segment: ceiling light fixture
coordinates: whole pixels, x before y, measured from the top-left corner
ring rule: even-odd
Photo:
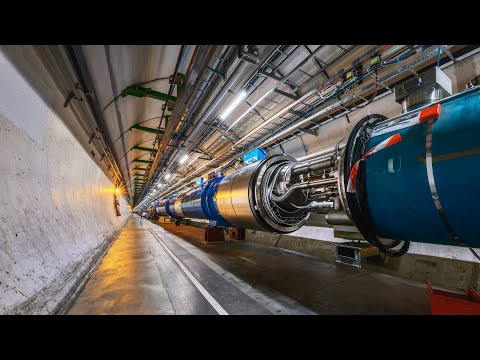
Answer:
[[[186,162],[189,157],[188,154],[184,154],[186,155],[182,155],[184,156],[180,158],[179,163],[180,164],[182,164]]]
[[[164,180],[169,180],[171,176],[171,174],[167,173],[166,173],[164,177],[166,179]]]
[[[221,120],[225,120],[237,107],[247,96],[247,92],[246,91],[242,89],[236,96],[234,100],[232,102],[219,117]]]

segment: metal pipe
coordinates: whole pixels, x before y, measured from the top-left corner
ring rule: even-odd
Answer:
[[[213,52],[213,47],[209,46],[199,46],[201,47],[196,47],[188,70],[185,77],[185,84],[183,90],[179,95],[170,118],[174,120],[169,122],[159,147],[152,165],[153,173],[149,178],[148,183],[150,186],[152,179],[157,176],[163,165],[165,159],[166,149],[170,146],[171,140],[171,135],[175,128],[184,111],[184,104],[189,102],[193,94],[190,90],[199,80],[199,74],[203,74],[206,64]],[[143,192],[141,199],[145,196]],[[160,164],[160,157],[163,157]]]
[[[239,144],[248,140],[266,126],[293,107],[308,99],[317,91],[319,87],[317,87],[311,90],[300,98],[288,105],[284,108],[280,110],[272,116],[269,119],[250,131],[249,133],[244,136],[231,147],[234,148],[239,145]],[[296,70],[305,64],[305,61],[308,61],[312,57],[314,57],[315,53],[322,48],[321,46],[314,51],[303,61],[293,70]],[[347,52],[338,57],[327,66],[322,69],[324,71],[339,58],[345,55]],[[292,71],[283,79],[289,79],[287,78],[296,71]]]
[[[306,162],[295,165],[292,169],[293,174],[297,175],[310,172],[329,168],[333,166],[332,156],[327,157],[329,158],[323,159],[314,160],[310,162]]]
[[[327,185],[334,184],[338,183],[336,178],[331,178],[333,179],[307,181],[307,182],[300,183],[292,185],[283,195],[279,196],[277,196],[272,193],[271,198],[274,201],[279,202],[283,201],[289,197],[293,192],[294,191],[298,189],[303,189],[310,188],[322,185]]]
[[[193,108],[188,105],[185,107],[189,109],[187,116],[183,121],[181,128],[178,133],[182,134],[189,122],[188,118],[193,114],[198,103],[198,99]],[[179,157],[184,154],[188,153],[188,150],[183,152],[178,151],[174,154],[172,158],[168,159],[168,163],[166,171],[168,171],[176,162]],[[220,59],[217,55],[213,63],[210,67],[214,69],[225,59]],[[204,82],[208,84],[208,83],[215,75],[210,70]],[[228,46],[223,46],[219,52],[221,54],[228,50]],[[190,133],[185,140],[182,140],[182,145],[189,141]],[[197,91],[198,85],[201,83],[199,82],[195,88],[194,92]],[[206,84],[205,88],[199,91],[204,91],[208,86]],[[208,68],[205,68],[204,71],[208,70]],[[164,156],[164,158],[168,158],[168,156]],[[202,95],[200,99],[204,98]]]
[[[332,155],[336,151],[337,147],[336,145],[335,147],[333,147],[318,151],[314,153],[312,153],[308,155],[296,158],[297,162],[302,162],[313,159]],[[338,150],[343,150],[346,146],[346,144],[342,144],[338,145]]]
[[[326,220],[328,224],[333,225],[342,225],[351,226],[355,224],[350,220],[350,219],[344,210],[338,210],[332,209],[327,212],[326,216]]]
[[[223,98],[223,94],[219,99],[219,93],[217,93],[214,98],[210,103],[207,108],[203,113],[201,117],[196,124],[200,126],[195,127],[192,131],[183,142],[184,145],[191,141],[193,143],[191,147],[195,147],[198,140],[196,138],[193,142],[191,138],[197,135],[198,132],[202,131],[203,134],[210,128],[212,124],[204,124],[204,120],[211,112],[218,103]],[[257,72],[273,55],[275,50],[272,45],[264,50],[268,54],[260,64],[256,66]],[[230,80],[235,76],[236,72],[238,72],[238,64],[243,61],[237,59],[235,63],[231,66],[237,66],[233,71],[228,80],[223,86],[221,91],[225,93],[229,90],[229,88],[225,89],[225,87]],[[176,164],[176,161],[181,154],[179,150],[168,163],[167,170]],[[188,149],[183,153],[187,153],[189,151]],[[217,104],[215,103],[218,98]],[[246,65],[242,66],[245,68]]]
[[[239,60],[237,63],[235,68],[232,73],[224,84],[221,89],[216,95],[210,104],[199,119],[198,118],[197,124],[187,137],[184,142],[184,144],[191,142],[191,139],[197,135],[206,125],[205,123],[208,118],[217,107],[230,89],[244,73],[245,70],[252,64],[244,61]]]
[[[296,118],[285,126],[289,126],[287,128],[264,141],[260,146],[264,146],[276,139],[294,130],[305,123],[311,121],[317,117],[363,94],[370,90],[375,85],[372,84],[363,88],[361,92],[357,94],[353,93],[341,100],[331,105],[296,123],[294,122],[301,118]],[[335,93],[327,97],[319,103],[311,108],[305,111],[305,114],[313,113],[311,112],[324,104],[329,100],[338,95],[339,95],[362,79],[381,68],[390,65],[389,62],[378,66],[359,76],[354,83],[349,83],[343,86]],[[432,53],[436,54],[436,50],[413,61],[402,70],[402,68],[394,71],[394,74],[390,74],[380,80],[380,84],[402,72],[406,71],[419,63],[428,59]],[[420,52],[424,52],[429,46],[425,46],[418,50],[412,53],[408,56],[413,56]],[[451,48],[451,45],[446,46]],[[290,126],[287,125],[293,124]]]

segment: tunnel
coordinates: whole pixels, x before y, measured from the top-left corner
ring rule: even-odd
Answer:
[[[480,240],[477,229],[480,174],[480,46],[474,45],[0,45],[0,314],[71,315],[261,315],[480,314]]]

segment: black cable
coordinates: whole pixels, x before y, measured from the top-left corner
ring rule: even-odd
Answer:
[[[354,110],[357,111],[365,107],[372,103],[372,102],[377,95],[378,90],[379,86],[379,79],[377,74],[375,71],[375,88],[374,92],[366,104],[362,106],[359,106],[352,104],[356,109]],[[351,116],[353,115],[352,113]]]
[[[480,256],[472,249],[474,248],[469,247],[470,250],[475,257],[480,260]]]
[[[377,237],[374,231],[374,227],[372,219],[370,215],[366,194],[366,170],[365,161],[361,161],[359,165],[357,176],[357,189],[356,193],[358,202],[362,213],[364,222],[366,225],[366,240],[378,248],[382,252],[386,255],[392,257],[399,257],[403,255],[408,252],[410,241],[403,241],[403,245],[399,250],[395,250],[387,249]]]
[[[117,98],[121,96],[121,94],[118,95],[111,100],[102,110],[103,113],[107,107],[114,102]]]
[[[404,241],[401,249],[397,251],[386,248],[377,237],[372,219],[369,211],[367,199],[365,161],[360,161],[357,176],[357,189],[355,193],[346,192],[346,198],[353,220],[359,231],[367,242],[375,246],[382,252],[388,256],[397,257],[404,255],[408,251],[410,242]],[[351,133],[345,149],[344,184],[346,189],[350,170],[357,160],[362,158],[366,151],[374,125],[379,121],[385,120],[386,117],[379,115],[369,115],[359,121],[354,128]],[[398,246],[400,242],[394,246]]]

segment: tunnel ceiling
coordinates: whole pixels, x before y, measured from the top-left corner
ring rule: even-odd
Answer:
[[[156,45],[152,46],[110,45],[83,45],[82,49],[102,112],[115,157],[134,205],[142,204],[175,190],[182,192],[196,179],[235,160],[248,151],[260,146],[266,148],[280,145],[287,137],[314,134],[322,122],[331,119],[331,112],[313,119],[313,115],[350,94],[342,93],[330,100],[318,89],[352,66],[356,59],[374,54],[379,51],[394,50],[392,45],[205,45]],[[227,117],[222,118],[222,114],[237,99],[243,90],[247,94]],[[132,86],[140,86],[142,91],[155,91],[152,97],[140,97],[139,93],[132,91]],[[184,76],[180,84],[171,84],[168,79],[176,72]],[[389,85],[398,79],[398,74],[382,84],[384,91],[393,92]],[[165,110],[162,108],[169,90],[174,97]],[[346,103],[332,111],[341,109],[344,117],[351,110]],[[375,83],[375,78],[364,79],[361,88]],[[412,46],[404,46],[405,51],[412,50]],[[300,127],[291,126],[302,120]],[[366,92],[363,97],[373,93],[373,86],[370,92]],[[275,134],[282,134],[278,138],[270,139]],[[157,142],[157,129],[161,129]],[[310,116],[310,121],[302,121]]]
[[[148,163],[150,152],[144,149],[152,149],[156,135],[155,131],[159,128],[165,128],[165,117],[161,120],[163,101],[148,97],[138,97],[131,95],[121,96],[122,91],[133,85],[137,85],[167,94],[169,90],[169,78],[174,72],[181,47],[180,45],[144,45],[140,46],[124,45],[86,45],[82,47],[95,88],[97,97],[103,112],[109,136],[113,145],[113,150],[118,160],[118,165],[124,177],[129,193],[133,196],[135,192],[134,185],[135,174],[144,174]],[[179,73],[188,67],[195,46],[191,46],[180,60]]]

